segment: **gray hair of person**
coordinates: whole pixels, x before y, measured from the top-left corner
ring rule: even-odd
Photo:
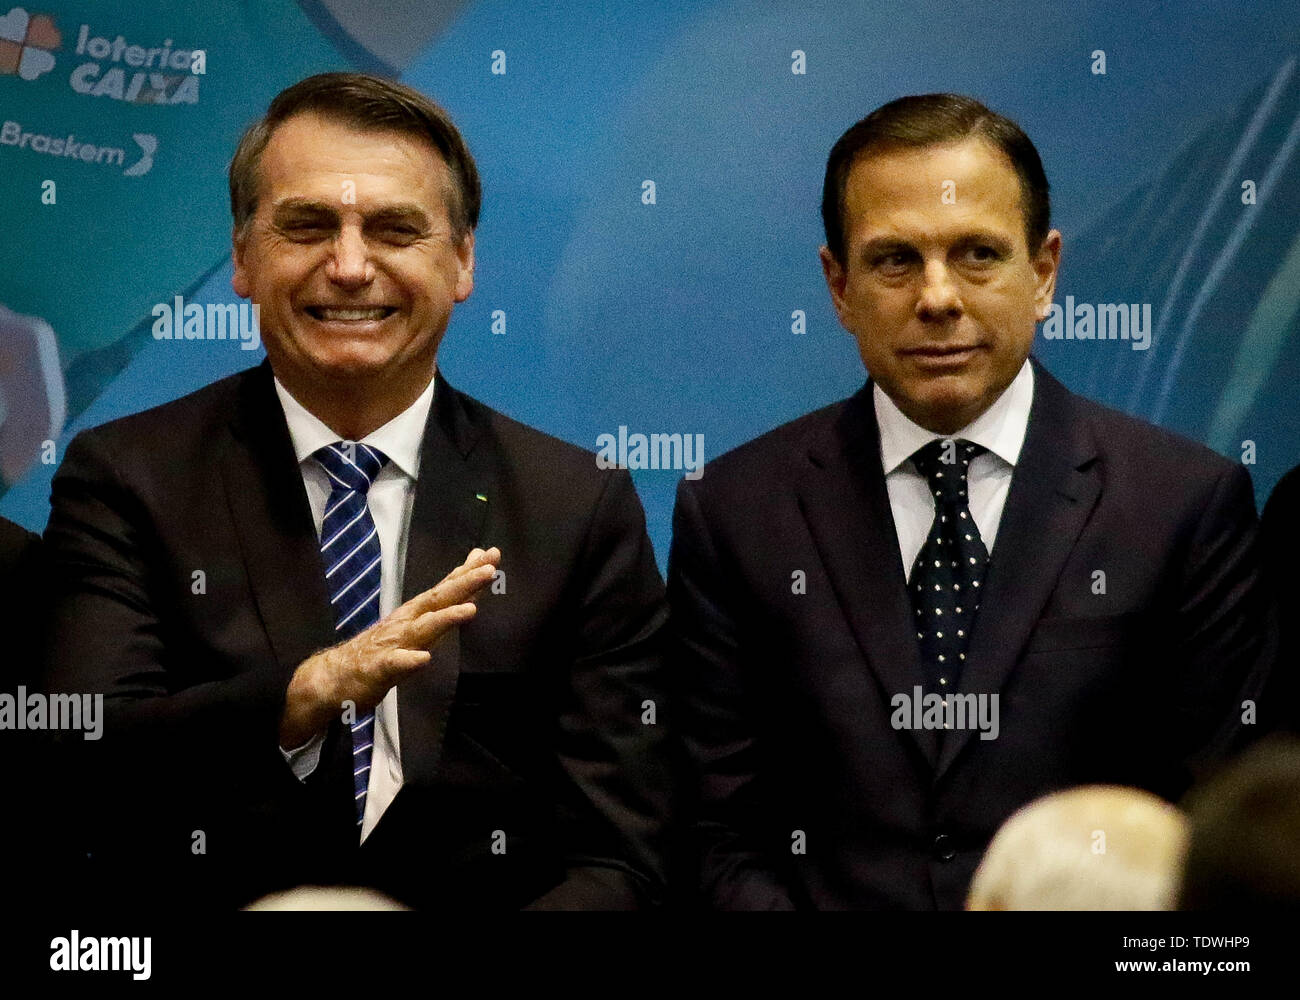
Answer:
[[[266,114],[247,128],[239,142],[228,170],[230,201],[236,237],[241,237],[257,210],[260,186],[260,160],[276,128],[297,115],[314,113],[364,132],[395,133],[429,142],[444,161],[450,181],[444,196],[454,237],[460,242],[477,227],[481,203],[481,186],[476,164],[459,130],[445,110],[414,88],[367,73],[323,73],[306,78],[280,92],[271,102]]]
[[[1127,910],[1150,911],[1174,909],[1187,840],[1187,819],[1179,809],[1156,796],[1136,788],[1094,785],[1069,789],[1048,795],[1021,808],[1005,821],[990,844],[972,881],[966,908],[973,910]]]

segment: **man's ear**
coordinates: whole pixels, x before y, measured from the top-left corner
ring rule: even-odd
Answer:
[[[245,241],[240,229],[236,228],[232,234],[232,253],[233,273],[231,281],[231,285],[236,294],[242,298],[251,298],[251,286],[245,266]]]
[[[457,261],[457,274],[454,292],[454,298],[456,302],[463,302],[468,298],[473,289],[473,280],[475,261],[475,235],[473,231],[469,231],[461,239],[455,250]]]
[[[847,269],[841,265],[827,246],[823,245],[819,251],[819,255],[824,275],[833,305],[843,325],[845,313],[844,295],[847,278]]]
[[[1062,242],[1060,231],[1054,229],[1049,232],[1031,261],[1036,277],[1035,304],[1037,320],[1043,320],[1049,315],[1055,292],[1056,281],[1059,270]]]

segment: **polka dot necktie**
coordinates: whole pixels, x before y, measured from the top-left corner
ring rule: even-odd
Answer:
[[[351,638],[380,619],[381,549],[377,531],[367,503],[367,492],[388,458],[377,449],[356,442],[338,442],[319,449],[312,455],[326,471],[332,487],[326,506],[320,540],[327,585],[335,615],[337,637],[341,641]],[[363,822],[373,749],[374,713],[370,712],[352,722],[354,796],[358,828]]]
[[[917,557],[909,579],[909,590],[913,603],[916,634],[920,648],[927,690],[944,694],[957,688],[979,605],[980,593],[989,557],[968,505],[968,470],[970,461],[987,449],[963,439],[936,439],[912,454],[912,462],[926,479],[935,501],[935,517],[928,536]]]

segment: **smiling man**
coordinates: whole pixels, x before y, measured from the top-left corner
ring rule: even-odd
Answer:
[[[1016,124],[969,98],[939,93],[891,101],[849,129],[830,152],[824,184],[822,266],[836,313],[856,341],[870,380],[857,395],[785,425],[707,465],[705,477],[679,486],[668,578],[689,749],[698,786],[697,839],[702,893],[711,906],[731,909],[842,908],[961,909],[975,865],[998,826],[1020,806],[1064,785],[1133,785],[1170,798],[1279,712],[1257,702],[1276,644],[1271,602],[1260,586],[1252,487],[1246,470],[1200,446],[1075,396],[1029,357],[1037,323],[1051,311],[1062,239],[1049,225],[1048,183],[1035,147]],[[985,728],[976,706],[991,705],[999,725]]]
[[[413,89],[363,74],[320,74],[288,88],[243,136],[230,167],[235,290],[258,305],[267,363],[167,405],[77,435],[54,482],[48,539],[55,592],[50,682],[56,689],[105,693],[105,738],[85,760],[76,787],[99,790],[83,809],[102,891],[127,902],[167,898],[182,905],[234,905],[299,883],[372,885],[411,905],[443,909],[632,908],[660,900],[667,786],[660,728],[642,723],[646,703],[657,701],[666,607],[640,504],[626,471],[599,471],[593,455],[516,423],[450,386],[435,362],[454,307],[472,292],[480,186],[471,153],[445,112]]]

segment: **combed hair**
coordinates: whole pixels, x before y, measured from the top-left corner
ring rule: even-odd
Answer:
[[[847,177],[855,163],[871,154],[904,149],[918,149],[960,142],[969,138],[981,138],[1008,156],[1020,182],[1027,243],[1031,255],[1040,247],[1050,228],[1050,202],[1049,185],[1037,149],[1019,125],[970,97],[948,93],[904,96],[881,106],[849,128],[833,146],[826,165],[821,209],[828,249],[841,265],[846,264],[845,221]]]
[[[454,235],[460,241],[477,227],[481,202],[481,187],[476,165],[465,141],[445,110],[421,93],[405,85],[368,74],[352,73],[327,73],[311,76],[278,93],[264,116],[245,130],[228,169],[231,210],[236,233],[241,234],[257,211],[260,161],[274,130],[290,118],[311,111],[362,131],[393,132],[430,142],[439,153],[450,174],[450,190],[444,194]]]

